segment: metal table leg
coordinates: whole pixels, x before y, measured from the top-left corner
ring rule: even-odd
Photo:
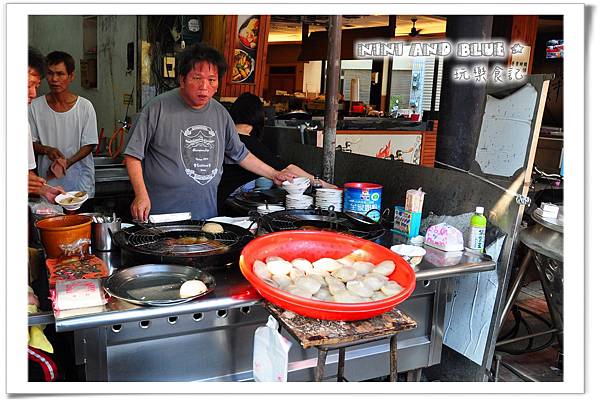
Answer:
[[[339,349],[338,358],[338,360],[337,381],[340,382],[345,381],[344,377],[345,359],[345,347],[343,347]]]
[[[521,289],[523,280],[530,264],[533,256],[533,251],[529,250],[526,255],[519,267],[514,281],[511,287],[508,291],[504,307],[502,311],[500,321],[498,327],[501,328],[504,324]]]
[[[393,335],[390,339],[390,382],[396,382],[397,380],[397,335]]]
[[[315,380],[316,382],[320,382],[323,380],[324,374],[325,365],[327,353],[327,350],[321,348],[317,348],[318,350],[318,357],[315,376]]]

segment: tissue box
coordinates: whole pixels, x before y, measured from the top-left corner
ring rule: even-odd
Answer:
[[[398,233],[409,238],[409,239],[419,235],[419,231],[421,220],[421,212],[414,212],[406,211],[403,207],[397,206],[395,207],[394,226],[394,230]]]
[[[426,233],[425,240],[425,244],[438,249],[451,252],[454,251],[462,251],[464,248],[463,237],[461,232],[456,228],[445,223],[442,223],[429,227]]]

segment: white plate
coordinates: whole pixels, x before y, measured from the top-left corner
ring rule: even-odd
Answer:
[[[402,244],[398,244],[400,245],[395,245],[390,248],[392,251],[402,256],[414,257],[419,256],[423,256],[426,254],[426,250],[424,248],[417,246]]]

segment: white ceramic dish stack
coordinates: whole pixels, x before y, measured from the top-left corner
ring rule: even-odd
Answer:
[[[292,182],[288,181],[284,181],[282,184],[282,188],[291,195],[300,195],[304,193],[306,189],[310,186],[310,182],[309,178],[305,177],[297,177],[292,180]]]
[[[286,197],[286,209],[309,209],[313,204],[313,199],[311,196],[299,194],[300,195],[295,195],[287,194]]]
[[[315,207],[323,209],[328,209],[332,204],[334,207],[334,211],[338,212],[342,212],[342,204],[343,190],[334,188],[321,188],[316,190],[315,201]]]

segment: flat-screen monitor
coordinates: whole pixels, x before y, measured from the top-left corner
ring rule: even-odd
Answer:
[[[549,59],[559,58],[563,58],[563,40],[561,39],[551,39],[546,42],[546,58]]]

